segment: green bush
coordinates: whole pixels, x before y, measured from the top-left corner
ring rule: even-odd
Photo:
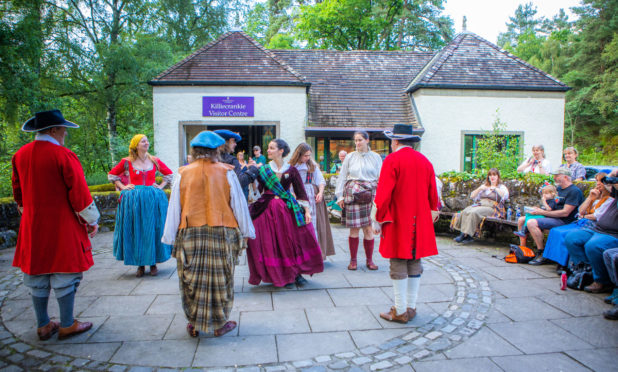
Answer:
[[[111,184],[108,179],[107,177],[107,173],[100,172],[100,173],[89,174],[85,176],[87,184],[90,185],[96,185],[107,184],[105,183]]]

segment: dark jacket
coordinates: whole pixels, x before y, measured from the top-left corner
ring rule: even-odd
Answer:
[[[259,174],[257,167],[253,166],[248,166],[243,170],[237,158],[231,154],[222,154],[222,162],[234,166],[234,170],[239,180],[239,182],[246,197],[248,197],[248,185],[255,181]]]

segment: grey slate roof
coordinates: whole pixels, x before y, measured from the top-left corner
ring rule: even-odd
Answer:
[[[426,53],[399,51],[343,51],[321,50],[273,50],[274,54],[301,74],[312,83],[309,92],[308,127],[342,127],[391,128],[396,123],[404,123],[419,127],[409,96],[405,93],[405,89],[410,81],[431,58],[432,53]]]
[[[310,85],[304,78],[289,66],[281,62],[273,53],[262,46],[243,32],[228,32],[168,69],[149,82],[152,85],[297,85],[306,86]]]
[[[465,32],[456,36],[454,40],[441,51],[432,58],[431,62],[423,68],[422,72],[412,81],[407,91],[412,92],[422,88],[487,89],[541,91],[565,91],[571,89],[557,79],[475,34],[469,32]]]
[[[235,31],[223,35],[165,71],[148,83],[152,85],[245,85],[308,86],[308,128],[363,128],[374,130],[391,127],[396,123],[410,124],[422,131],[408,93],[424,88],[486,89],[509,90],[563,91],[570,89],[567,85],[480,37],[468,32],[457,35],[453,41],[438,53],[399,51],[272,50],[268,50],[244,33]]]

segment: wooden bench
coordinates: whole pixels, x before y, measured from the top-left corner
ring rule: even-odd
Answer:
[[[504,230],[505,227],[513,231],[517,229],[517,220],[510,220],[492,217],[486,217],[481,223],[481,230],[489,231],[491,235],[495,236],[497,231]],[[441,211],[439,216],[446,218],[451,218],[458,212],[451,212]]]

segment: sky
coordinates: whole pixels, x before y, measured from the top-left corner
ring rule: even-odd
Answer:
[[[574,6],[579,6],[582,0],[446,0],[444,13],[450,16],[454,21],[455,30],[458,33],[462,31],[462,21],[464,14],[467,18],[467,30],[475,33],[491,42],[496,43],[497,39],[499,33],[507,31],[506,23],[509,22],[509,17],[513,16],[518,6],[531,1],[537,8],[537,16],[543,16],[547,18],[551,18],[558,13],[560,8],[564,9],[570,20],[575,20],[575,15],[568,9]]]

